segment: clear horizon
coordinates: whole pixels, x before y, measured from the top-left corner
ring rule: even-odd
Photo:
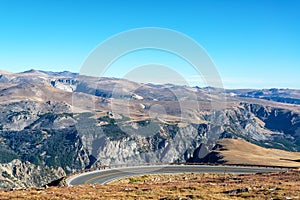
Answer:
[[[157,1],[141,2],[136,0],[104,2],[92,0],[88,2],[82,1],[47,1],[29,0],[25,1],[11,0],[0,0],[0,24],[1,28],[0,37],[0,70],[19,72],[31,69],[50,71],[64,71],[79,72],[82,64],[91,51],[107,38],[124,31],[137,28],[150,27],[160,27],[174,30],[182,33],[192,38],[206,50],[214,62],[223,80],[224,88],[251,88],[255,89],[270,88],[283,88],[300,89],[300,82],[298,78],[300,71],[300,12],[300,2],[292,1],[262,1],[252,0],[240,1],[236,0],[226,1],[221,0],[205,2],[181,1]],[[124,58],[120,58],[104,75],[110,77],[122,78],[134,65],[144,63],[163,63],[174,68],[177,72],[185,77],[191,85],[205,86],[192,70],[187,70],[188,66],[177,58],[157,51],[143,51],[133,53]]]
[[[134,80],[129,79],[126,77],[119,77],[121,79],[126,79],[130,81],[132,81],[143,84],[152,84],[156,85],[165,84],[171,84],[183,86],[196,87],[204,88],[207,87],[212,87],[208,85],[201,85],[185,84],[175,84],[171,82],[167,82],[163,83],[156,82],[150,81],[152,82],[146,82]],[[283,89],[296,90],[300,90],[300,89],[296,88],[287,88],[281,87],[273,88],[275,87],[263,88],[243,88],[245,87],[239,88],[228,88],[224,87],[224,89],[232,90],[237,89],[248,89],[261,90],[278,89]],[[14,73],[22,73],[24,72],[33,70],[38,71],[49,72],[53,72],[57,73],[62,72],[79,73],[77,72],[65,70],[61,71],[51,71],[47,70],[35,69],[31,68],[33,69],[28,69],[23,71],[17,72],[13,72],[5,70],[3,71]],[[106,76],[102,76],[99,78],[118,78],[116,77]],[[0,69],[0,73],[1,75],[1,71]]]

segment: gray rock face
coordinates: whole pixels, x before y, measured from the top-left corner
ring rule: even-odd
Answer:
[[[96,167],[100,165],[135,164],[171,163],[176,162],[196,161],[207,155],[214,146],[219,138],[242,138],[262,146],[275,147],[295,151],[299,149],[296,143],[298,136],[299,116],[279,109],[270,108],[252,104],[241,104],[237,107],[227,109],[214,114],[207,112],[203,114],[198,114],[198,118],[205,119],[202,124],[184,123],[174,123],[170,124],[153,119],[151,123],[155,127],[148,127],[149,120],[143,120],[132,123],[130,119],[123,116],[118,116],[119,120],[112,118],[110,112],[106,116],[95,119],[93,113],[72,114],[68,106],[58,103],[51,104],[47,103],[24,102],[2,105],[4,111],[2,115],[3,122],[0,136],[2,149],[2,162],[7,162],[19,157],[22,161],[29,161],[37,165],[43,165],[61,167],[69,173],[89,167]],[[269,122],[270,116],[274,122],[275,118],[275,112],[277,117],[282,117],[285,112],[287,120],[291,120],[294,126],[284,127],[273,127]],[[148,130],[148,135],[143,135],[140,130]],[[283,138],[281,144],[279,138]]]
[[[5,164],[0,164],[0,188],[5,188],[9,189],[14,188],[40,187],[52,181],[60,178],[66,176],[65,171],[61,168],[56,169],[51,167],[43,166],[45,167],[34,165],[28,162],[22,162],[19,160],[14,160],[9,163]]]
[[[223,108],[218,110],[212,110],[211,99],[219,99],[217,92],[209,93],[214,88],[192,88],[187,86],[139,84],[126,80],[78,76],[74,74],[43,72],[33,70],[17,74],[3,74],[0,78],[0,161],[9,175],[4,172],[3,187],[26,187],[48,182],[53,174],[52,167],[56,169],[61,168],[68,173],[102,165],[121,165],[187,162],[199,162],[214,148],[219,138],[241,138],[264,147],[278,148],[291,151],[300,151],[300,118],[298,105],[280,104],[273,101],[259,100],[253,100],[249,98],[236,97],[230,93],[227,97],[228,104]],[[44,180],[38,178],[30,179],[30,174],[44,173]],[[16,164],[18,173],[13,174],[13,168]],[[293,98],[296,98],[297,91],[293,91]],[[18,182],[22,177],[26,177],[23,182]],[[199,102],[199,107],[192,105]],[[133,91],[127,92],[132,88],[137,88]],[[49,167],[45,171],[44,166]],[[124,111],[130,110],[129,114]]]
[[[241,104],[237,107],[220,111],[216,114],[208,113],[197,116],[207,120],[200,124],[187,123],[181,125],[177,123],[169,124],[154,120],[153,122],[157,127],[148,135],[139,134],[147,125],[147,121],[140,121],[129,124],[130,120],[120,123],[109,116],[94,119],[93,114],[72,114],[64,104],[39,104],[32,102],[21,102],[3,106],[4,113],[1,119],[8,119],[2,125],[1,137],[3,146],[6,151],[7,157],[20,158],[34,163],[58,167],[63,167],[66,171],[71,172],[93,166],[123,164],[169,163],[199,160],[207,154],[214,146],[219,138],[242,138],[262,146],[275,147],[295,151],[300,149],[296,143],[298,139],[299,115],[280,109],[270,108],[252,104]],[[276,117],[291,121],[291,126],[283,127],[270,123],[270,121],[276,121]],[[282,144],[278,138],[282,138]],[[53,106],[57,107],[55,112]]]
[[[50,80],[50,82],[51,86],[62,90],[71,92],[75,91],[77,87],[78,81],[71,78],[60,78],[58,79],[54,79]]]
[[[108,133],[106,137],[103,137],[101,142],[93,148],[98,148],[94,156],[97,158],[101,165],[115,165],[122,164],[126,165],[135,164],[157,164],[179,162],[177,161],[184,162],[189,159],[193,152],[200,144],[209,140],[208,130],[203,130],[195,125],[188,125],[180,128],[176,125],[159,124],[159,131],[150,137],[144,137],[140,135],[129,135],[115,141]],[[204,123],[203,126],[208,127]]]
[[[45,117],[47,113],[55,113],[57,114],[70,113],[70,106],[64,103],[57,102],[49,103],[51,102],[44,103],[29,101],[21,101],[19,102],[15,102],[8,104],[0,105],[1,114],[0,117],[0,124],[3,130],[19,131],[24,129],[30,125],[34,125],[36,126],[39,121],[44,123],[44,125],[44,126],[48,126],[45,123],[48,123],[51,128],[54,126],[67,126],[70,124],[75,123],[66,116],[63,118],[59,118],[55,119],[51,119],[51,125],[49,121],[50,120],[46,121]],[[61,125],[62,123],[66,123],[65,125]]]
[[[249,106],[259,106],[259,105],[240,104],[238,107],[221,111],[214,117],[206,116],[201,117],[209,119],[206,123],[200,124],[189,124],[181,125],[177,124],[169,125],[157,122],[159,129],[155,134],[149,136],[145,136],[133,133],[132,129],[138,129],[141,125],[132,124],[126,128],[119,128],[117,124],[105,124],[98,130],[99,136],[85,134],[81,135],[86,141],[85,145],[97,160],[93,166],[104,165],[125,165],[134,163],[139,164],[170,163],[179,162],[195,162],[206,156],[216,144],[219,138],[242,138],[256,144],[266,147],[280,148],[286,150],[299,151],[299,147],[295,142],[299,140],[299,137],[289,133],[289,129],[269,129],[266,125],[269,118],[261,118],[257,111],[249,109]],[[267,109],[268,113],[279,112],[280,109],[267,108],[260,106],[261,109]],[[295,122],[295,118],[299,119],[299,115],[292,115],[293,117],[289,119]],[[106,126],[110,126],[109,130],[102,128]],[[116,133],[122,133],[120,136]],[[299,124],[294,125],[299,126]]]

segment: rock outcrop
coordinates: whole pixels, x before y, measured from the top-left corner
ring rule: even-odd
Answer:
[[[63,177],[66,176],[64,170],[60,167],[56,169],[52,167],[44,166],[38,166],[34,165],[27,161],[23,162],[17,159],[5,164],[0,164],[0,188],[6,188],[8,189],[17,188],[40,187],[46,184]]]
[[[169,85],[140,84],[122,79],[88,77],[66,72],[61,73],[45,72],[32,70],[22,73],[3,73],[0,78],[0,163],[15,163],[1,166],[11,166],[15,165],[24,172],[22,176],[18,176],[8,169],[4,172],[3,187],[26,187],[39,184],[43,185],[61,177],[53,175],[53,169],[62,168],[66,173],[70,173],[104,165],[121,165],[190,162],[201,162],[210,154],[220,138],[243,139],[263,147],[276,148],[291,151],[300,151],[300,106],[296,104],[284,104],[251,96],[243,97],[245,91],[241,90],[223,91],[219,89]],[[28,169],[36,170],[36,174],[43,174],[44,180],[36,178],[32,179],[26,178],[26,184],[17,181],[27,173],[34,173]],[[282,95],[287,99],[289,90],[285,92],[276,90],[264,92],[265,96],[270,94]],[[293,89],[291,98],[297,99],[299,91]]]

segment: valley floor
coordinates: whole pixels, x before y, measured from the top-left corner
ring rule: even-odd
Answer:
[[[219,174],[203,174],[197,173],[181,174],[147,175],[125,178],[106,185],[87,185],[63,187],[52,187],[45,189],[27,189],[29,190],[0,191],[0,200],[11,199],[99,199],[300,199],[300,172],[295,171],[293,172],[285,172],[265,174],[245,175]]]

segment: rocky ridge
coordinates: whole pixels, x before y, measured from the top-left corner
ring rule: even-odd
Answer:
[[[274,101],[254,97],[249,98],[230,94],[234,91],[222,91],[212,88],[187,87],[187,86],[140,84],[122,79],[86,77],[67,72],[59,73],[32,70],[17,74],[9,73],[3,73],[0,77],[0,163],[9,163],[18,158],[23,163],[30,163],[38,167],[44,166],[63,169],[66,173],[70,173],[90,168],[106,165],[148,164],[161,163],[192,162],[202,162],[204,157],[209,154],[221,138],[243,139],[263,147],[283,149],[289,151],[300,151],[300,107],[296,104],[279,103]],[[212,101],[217,102],[226,98],[226,103],[220,108],[212,107]],[[18,185],[30,186],[32,180],[26,179],[24,183]],[[298,91],[293,91],[293,99]],[[6,187],[7,182],[0,187]]]
[[[52,167],[44,166],[45,167],[33,165],[29,162],[25,161],[24,163],[17,159],[5,164],[0,164],[0,182],[1,188],[11,189],[14,188],[40,187],[52,181],[60,178],[66,176],[65,171],[61,168],[56,169]]]

